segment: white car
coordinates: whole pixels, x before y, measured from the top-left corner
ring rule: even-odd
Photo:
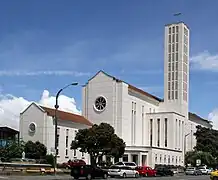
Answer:
[[[203,174],[207,175],[211,173],[211,170],[209,168],[205,167],[199,167],[199,169],[202,173]]]
[[[113,165],[120,167],[121,167],[125,166],[130,167],[133,169],[135,169],[137,166],[135,162],[118,162]]]
[[[121,167],[117,166],[113,165],[113,167],[112,165],[108,171],[108,174],[111,178],[116,177],[120,177],[124,178],[129,177],[137,177],[135,178],[139,177],[139,175],[138,171],[135,171],[137,170],[130,168],[132,167],[124,166]]]

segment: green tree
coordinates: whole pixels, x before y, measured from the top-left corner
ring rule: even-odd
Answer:
[[[96,161],[98,157],[106,155],[111,156],[117,158],[121,157],[124,153],[125,149],[126,146],[124,141],[115,134],[114,128],[110,125],[106,123],[102,123],[99,125],[94,124],[91,128],[87,129],[80,129],[76,135],[75,139],[71,144],[71,149],[79,149],[81,153],[82,152],[87,153],[90,155],[92,165],[96,165]]]
[[[218,156],[218,150],[217,152],[218,146],[218,131],[213,129],[207,128],[200,126],[196,126],[197,130],[195,134],[197,142],[195,148],[196,152],[197,151],[209,152],[213,157],[217,158]]]
[[[47,152],[47,150],[46,146],[38,141],[35,142],[29,141],[25,144],[24,149],[26,156],[26,158],[35,159],[40,159],[45,157]]]
[[[1,147],[0,150],[0,155],[2,160],[4,161],[8,161],[13,158],[20,158],[22,157],[22,153],[24,150],[24,142],[22,141],[18,143],[19,142],[10,141],[5,147]]]
[[[50,164],[50,166],[51,164],[53,168],[54,166],[54,156],[51,154],[45,156],[46,163]]]
[[[199,159],[201,160],[201,164],[204,165],[211,166],[209,167],[214,167],[216,164],[216,159],[212,156],[210,152],[194,151],[190,151],[185,154],[185,163],[186,165],[191,164],[192,166],[196,166],[196,160]]]

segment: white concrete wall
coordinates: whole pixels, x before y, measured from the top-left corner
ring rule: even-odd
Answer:
[[[20,117],[20,133],[21,137],[25,142],[29,141],[29,140],[34,142],[38,141],[44,144],[47,148],[47,153],[49,154],[53,153],[52,148],[54,151],[55,141],[55,128],[53,118],[49,116],[37,107],[36,105],[32,104]],[[59,134],[59,147],[58,145],[59,152],[57,161],[60,163],[66,162],[70,159],[83,159],[88,163],[90,162],[88,154],[84,154],[83,158],[82,153],[77,150],[76,149],[76,153],[74,156],[74,150],[70,150],[70,146],[72,141],[74,140],[76,131],[78,131],[78,129],[84,128],[88,128],[88,126],[79,124],[68,120],[59,120],[58,123],[58,128],[60,129]],[[30,134],[28,130],[29,129],[29,125],[32,121],[33,122],[35,123],[37,127],[36,131],[34,134]],[[68,139],[68,147],[66,147],[66,132],[67,128],[69,130]],[[66,154],[66,149],[68,152],[67,156]]]
[[[200,124],[198,124],[196,123],[191,121],[187,121],[186,126],[185,132],[186,138],[185,137],[186,146],[186,150],[185,150],[186,152],[190,151],[194,150],[193,149],[196,145],[196,137],[194,136],[194,132],[195,133],[197,129],[196,126]]]
[[[86,107],[82,107],[86,109],[83,109],[83,110],[85,117],[95,124],[99,124],[102,122],[106,122],[114,126],[115,126],[114,113],[115,115],[114,106],[116,101],[114,92],[115,90],[115,81],[111,80],[113,79],[100,72],[99,74],[94,77],[96,78],[91,79],[87,85],[85,90],[87,94],[87,100],[83,99],[83,103],[85,104],[86,102]],[[99,96],[103,96],[105,97],[107,101],[107,105],[106,109],[102,112],[99,112],[95,111],[94,105],[95,101]]]
[[[174,162],[170,161],[171,166],[172,165],[178,165],[178,163],[180,163],[179,165],[183,165],[183,161],[184,141],[184,132],[183,134],[184,128],[184,117],[174,113],[168,113],[166,112],[160,113],[156,112],[158,113],[148,113],[147,116],[147,120],[149,123],[149,131],[148,129],[149,134],[148,138],[149,142],[149,147],[150,145],[150,120],[151,118],[153,122],[152,147],[152,157],[150,164],[150,165],[154,166],[155,164],[164,163],[164,157],[165,155],[170,156],[174,154],[179,157],[180,157],[180,162],[178,158],[177,164],[175,160]],[[157,144],[158,139],[157,134],[158,136],[157,129],[157,120],[160,119],[160,145]],[[167,118],[167,146],[165,146],[165,118]],[[162,161],[160,162],[158,158],[158,161],[155,160],[155,156],[153,156],[153,154],[158,154],[162,157]]]
[[[26,142],[29,141],[39,141],[44,144],[46,144],[45,129],[46,120],[45,122],[46,117],[46,113],[45,113],[41,110],[34,104],[32,104],[24,113],[20,115],[20,138]],[[29,132],[29,126],[32,122],[36,124],[36,132],[33,134]]]
[[[124,110],[123,117],[123,127],[124,128],[122,136],[127,144],[128,145],[141,146],[145,146],[149,145],[148,137],[149,123],[146,117],[147,116],[146,113],[153,112],[158,112],[158,106],[151,104],[135,96],[129,95],[128,92],[128,86],[125,87],[124,98],[123,97],[125,104],[123,107],[123,112]],[[134,123],[132,125],[132,102],[136,103],[136,115],[135,128],[134,132],[132,132],[132,128]],[[144,119],[142,122],[142,106],[144,106]],[[132,140],[133,133],[135,133],[135,144]]]

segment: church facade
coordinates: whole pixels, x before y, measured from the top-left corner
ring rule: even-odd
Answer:
[[[94,123],[98,124],[102,122],[108,123],[114,127],[116,132],[126,143],[126,151],[121,161],[133,161],[140,165],[145,164],[154,167],[161,164],[180,166],[184,166],[184,154],[186,146],[184,144],[187,133],[186,126],[189,122],[189,113],[188,109],[189,95],[189,27],[182,22],[178,23],[165,25],[164,70],[164,99],[161,99],[117,78],[110,75],[100,70],[95,76],[91,78],[83,88],[83,104],[82,115]]]

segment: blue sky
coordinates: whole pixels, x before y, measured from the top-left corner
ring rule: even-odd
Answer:
[[[1,93],[6,94],[12,94],[17,97],[24,97],[25,99],[38,101],[44,89],[48,89],[50,93],[54,95],[58,89],[71,82],[77,82],[84,84],[93,75],[99,70],[103,70],[149,92],[161,97],[163,97],[163,45],[164,25],[175,21],[182,20],[189,26],[191,31],[190,50],[191,61],[190,84],[190,110],[206,117],[213,109],[217,108],[218,74],[218,35],[217,31],[218,27],[218,10],[217,12],[218,1],[189,0],[136,0],[115,0],[105,1],[99,0],[85,1],[80,1],[64,0],[66,1],[50,0],[45,1],[39,0],[25,0],[15,1],[8,0],[0,2],[0,85]],[[68,96],[75,97],[77,103],[81,108],[81,86],[70,88],[63,93]],[[182,16],[178,17],[172,15],[177,12],[182,12]]]

